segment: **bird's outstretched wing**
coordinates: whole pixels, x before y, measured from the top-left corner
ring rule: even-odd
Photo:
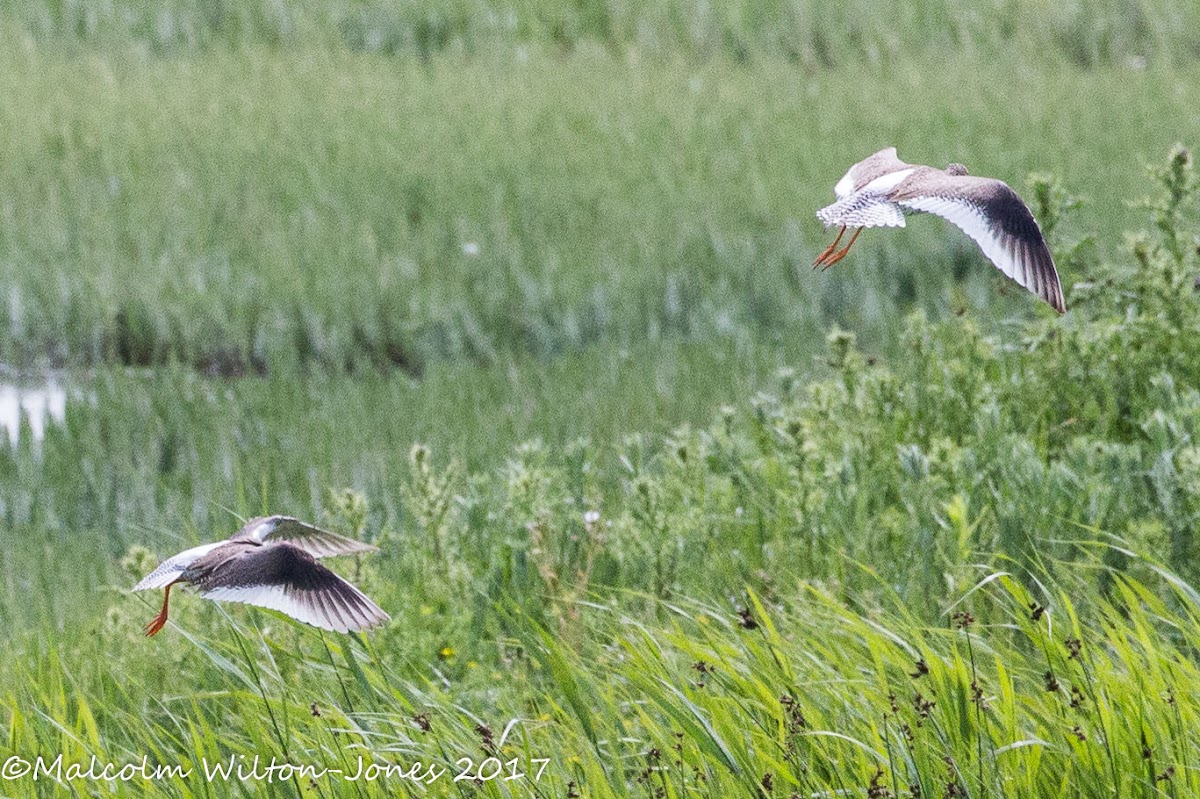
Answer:
[[[938,215],[952,222],[977,243],[985,255],[1006,275],[1045,301],[1059,313],[1066,311],[1063,293],[1053,259],[1034,217],[1023,201],[1007,184],[995,179],[964,176],[946,176],[938,181],[937,187],[893,195],[892,200],[904,208]]]
[[[162,588],[174,582],[181,576],[185,569],[202,556],[225,542],[215,542],[198,546],[184,551],[164,561],[155,569],[138,583],[132,590],[139,591],[151,589]]]
[[[231,537],[230,541],[250,541],[262,544],[273,542],[289,542],[316,558],[378,551],[377,547],[327,531],[288,516],[277,515],[252,519],[238,533]]]
[[[202,597],[213,600],[242,603],[279,611],[297,620],[319,628],[343,633],[368,629],[386,623],[390,617],[357,588],[319,563],[305,551],[290,543],[276,543],[262,546],[226,563],[196,583]]]

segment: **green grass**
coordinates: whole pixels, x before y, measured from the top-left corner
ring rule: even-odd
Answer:
[[[837,272],[813,276],[808,265],[827,237],[813,216],[846,166],[889,142],[914,161],[963,161],[978,173],[1004,176],[1021,190],[1030,171],[1051,171],[1089,201],[1077,220],[1111,254],[1131,221],[1123,189],[1140,175],[1145,153],[1165,151],[1200,103],[1194,68],[1077,70],[996,63],[967,54],[812,74],[775,61],[738,68],[719,63],[617,61],[607,56],[441,59],[424,64],[322,50],[213,52],[164,61],[119,52],[73,57],[20,44],[4,47],[0,123],[8,141],[0,167],[0,272],[8,297],[0,311],[0,359],[15,365],[164,364],[175,360],[211,374],[399,369],[418,376],[430,363],[453,358],[488,363],[529,352],[543,358],[597,344],[628,347],[648,341],[809,335],[830,320],[856,327],[869,343],[894,339],[897,311],[919,305],[935,316],[963,306],[1003,315],[1028,312],[1028,302],[996,302],[1002,284],[964,238],[937,220],[921,219],[901,233],[871,235]],[[1112,126],[1112,108],[1122,108],[1122,125]]]
[[[594,796],[745,796],[842,791],[981,796],[1195,795],[1195,648],[1200,632],[1194,528],[1199,515],[1200,368],[1189,349],[1200,315],[1193,288],[1196,178],[1187,151],[1175,149],[1147,206],[1157,230],[1133,237],[1132,264],[1096,265],[1093,280],[1111,290],[1082,294],[1072,315],[1014,325],[1012,337],[985,336],[969,317],[934,323],[917,312],[906,321],[901,360],[872,363],[843,330],[827,336],[823,378],[779,373],[769,391],[720,411],[709,424],[627,439],[610,455],[583,442],[516,446],[507,462],[474,469],[438,450],[401,447],[377,418],[371,440],[334,435],[316,397],[347,407],[338,382],[277,400],[224,390],[179,368],[142,383],[117,375],[99,383],[93,400],[72,405],[65,430],[6,454],[6,507],[14,539],[4,551],[4,627],[15,656],[4,663],[6,746],[20,758],[48,750],[75,761],[183,764],[242,756],[350,769],[361,751],[390,761],[452,764],[461,757],[549,758],[547,784],[484,783],[486,796],[570,794],[572,781]],[[175,550],[230,524],[195,498],[228,496],[235,511],[295,510],[381,546],[381,553],[340,567],[399,618],[369,638],[328,637],[263,612],[179,598],[167,637],[146,642],[138,630],[153,604],[124,590],[156,557],[138,544],[116,562],[104,553],[132,542],[111,518],[193,518],[196,529],[142,531]],[[217,796],[198,775],[116,786],[116,791]],[[345,786],[319,782],[261,789],[335,796]],[[327,492],[340,468],[352,470],[354,490]],[[353,788],[361,796],[392,795],[375,782]],[[1052,227],[1062,209],[1054,203],[1039,212]],[[277,456],[304,451],[303,464]]]
[[[1189,5],[1137,2],[972,7],[924,1],[894,12],[852,5],[648,2],[501,4],[26,2],[0,11],[0,362],[21,367],[67,366],[74,391],[64,424],[0,452],[0,764],[35,758],[194,767],[232,757],[355,769],[357,756],[403,764],[496,758],[544,778],[417,786],[294,777],[209,784],[200,773],[145,782],[0,780],[0,795],[173,796],[902,797],[1185,797],[1197,791],[1197,650],[1200,645],[1200,388],[1196,173],[1179,148],[1147,185],[1144,167],[1196,127],[1196,46]],[[959,161],[1012,182],[1032,203],[1064,273],[1071,313],[1058,319],[994,273],[964,238],[932,218],[865,239],[837,270],[813,275],[808,264],[827,238],[812,217],[848,164],[888,143],[912,161]],[[140,635],[158,600],[127,591],[161,556],[232,531],[245,515],[292,513],[380,545],[379,554],[335,564],[395,616],[370,636],[327,636],[267,612],[176,595],[170,628],[151,641]]]
[[[405,677],[405,663],[420,658],[405,630],[394,630],[366,639],[342,638],[206,606],[201,630],[194,610],[179,602],[183,626],[163,641],[139,641],[140,606],[112,610],[87,632],[93,657],[68,661],[54,649],[29,648],[5,663],[6,754],[62,753],[64,763],[149,763],[192,769],[192,776],[114,781],[72,779],[66,790],[118,796],[211,796],[230,795],[393,796],[406,785],[398,776],[353,784],[332,773],[317,779],[205,779],[213,763],[280,762],[357,773],[359,760],[409,770],[414,761],[448,772],[429,788],[430,795],[456,795],[451,780],[468,758],[473,772],[495,756],[506,773],[542,774],[540,780],[490,781],[467,791],[488,796],[622,796],[767,796],[847,791],[857,795],[1076,796],[1196,796],[1197,716],[1195,648],[1200,641],[1196,592],[1149,562],[1150,585],[1110,572],[1085,553],[1032,593],[1004,572],[979,573],[976,588],[934,625],[915,617],[901,602],[858,612],[811,586],[766,607],[752,594],[741,616],[725,603],[663,603],[661,620],[638,621],[595,605],[567,606],[569,623],[549,633],[526,618],[512,618],[504,671],[448,657],[423,678]],[[1107,598],[1096,593],[1092,573],[1112,574],[1116,587]]]
[[[1197,3],[1160,0],[1093,0],[1087,3],[1049,4],[1027,0],[968,5],[942,0],[922,0],[887,9],[867,2],[834,3],[827,0],[735,1],[718,5],[690,0],[435,0],[418,4],[394,0],[294,0],[227,3],[216,0],[116,0],[99,6],[75,0],[18,0],[7,6],[6,15],[42,45],[102,49],[133,45],[160,56],[220,47],[277,49],[307,45],[427,59],[444,52],[476,55],[525,47],[553,48],[563,52],[592,49],[614,53],[681,54],[696,61],[719,57],[743,62],[772,57],[810,69],[860,62],[895,63],[918,53],[969,50],[991,57],[1016,54],[1024,59],[1066,59],[1083,66],[1120,63],[1128,59],[1192,60],[1200,53],[1200,36],[1190,23],[1197,17]]]
[[[45,440],[36,444],[27,429],[16,447],[0,441],[0,480],[4,493],[3,522],[8,526],[49,525],[64,536],[81,527],[103,528],[112,554],[175,528],[221,526],[230,519],[221,506],[241,503],[240,511],[281,503],[308,517],[323,511],[325,487],[348,487],[390,497],[404,480],[406,456],[415,441],[425,442],[442,459],[451,457],[475,472],[499,468],[522,442],[539,439],[553,449],[584,441],[595,458],[614,459],[631,431],[660,436],[680,425],[708,423],[714,402],[735,402],[757,387],[774,387],[777,370],[812,358],[809,341],[770,345],[749,341],[698,345],[679,342],[621,352],[590,350],[548,362],[513,361],[485,369],[458,364],[437,365],[420,382],[398,375],[369,375],[357,379],[317,376],[304,382],[279,378],[210,381],[179,367],[155,372],[108,370],[72,387],[64,425],[48,427]],[[398,507],[390,502],[385,513],[393,515]]]

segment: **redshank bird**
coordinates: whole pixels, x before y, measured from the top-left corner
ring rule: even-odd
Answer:
[[[378,551],[376,547],[326,531],[288,516],[278,515],[251,519],[240,531],[227,540],[196,546],[167,559],[134,587],[134,591],[165,588],[162,610],[144,627],[147,637],[161,631],[167,620],[170,589],[178,582],[194,585],[203,598],[248,604],[279,611],[297,620],[329,631],[346,632],[363,630],[386,623],[390,617],[359,590],[318,562],[318,558]]]
[[[1034,216],[1014,190],[998,179],[969,176],[962,164],[950,164],[945,170],[899,161],[895,147],[887,147],[852,166],[834,188],[838,201],[817,211],[817,218],[827,226],[841,226],[835,241],[816,258],[813,265],[827,268],[844,258],[864,227],[905,227],[905,214],[926,212],[935,214],[952,222],[974,240],[991,262],[1010,278],[1045,301],[1059,313],[1065,312],[1063,293],[1053,259]],[[836,248],[848,227],[857,228],[843,249]]]

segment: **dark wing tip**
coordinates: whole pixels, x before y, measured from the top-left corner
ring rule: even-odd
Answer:
[[[1052,293],[1052,296],[1046,298],[1053,309],[1060,315],[1066,313],[1066,307],[1061,287],[1056,284],[1055,289]]]
[[[1030,256],[1028,265],[1035,282],[1030,288],[1059,314],[1065,313],[1065,301],[1059,276],[1049,249],[1039,231],[1037,241],[1028,241]]]
[[[1020,196],[1004,182],[996,179],[979,179],[961,178],[967,195],[982,206],[985,213],[995,227],[1018,245],[1013,249],[1018,255],[1017,260],[1022,261],[1028,277],[1027,288],[1046,302],[1059,314],[1066,313],[1061,283],[1051,253],[1033,214]]]
[[[334,579],[301,593],[309,605],[338,632],[350,632],[368,630],[382,625],[390,620],[390,616],[353,585],[344,579],[330,573]]]

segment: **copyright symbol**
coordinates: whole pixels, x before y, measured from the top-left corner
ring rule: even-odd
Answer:
[[[0,778],[7,780],[15,780],[26,776],[31,769],[31,765],[29,761],[24,759],[19,756],[14,755],[7,759],[0,770]]]

